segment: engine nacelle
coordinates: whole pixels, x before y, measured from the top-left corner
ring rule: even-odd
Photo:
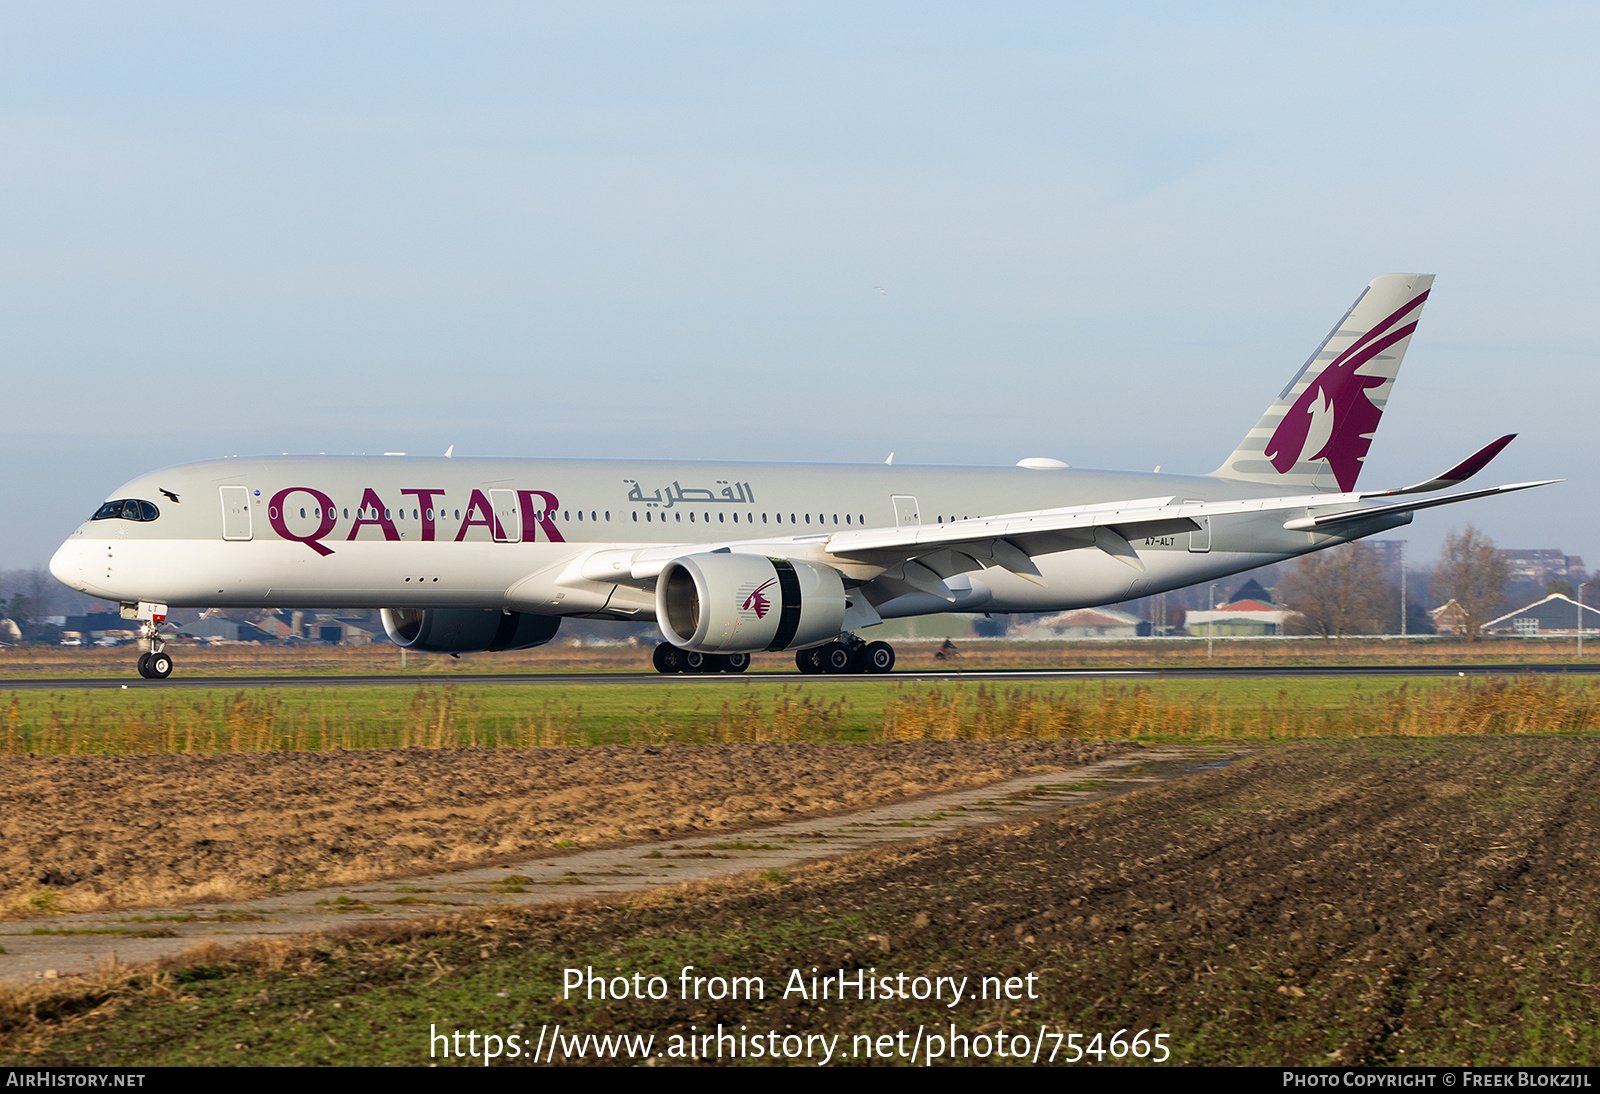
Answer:
[[[560,618],[523,612],[465,608],[461,609],[382,609],[383,626],[390,638],[400,647],[426,652],[456,653],[515,650],[534,647],[551,642],[560,626]]]
[[[689,650],[711,653],[774,651],[800,648],[824,642],[840,633],[847,603],[841,573],[831,567],[748,554],[705,553],[675,558],[662,569],[656,585],[656,616],[664,635],[675,645]]]

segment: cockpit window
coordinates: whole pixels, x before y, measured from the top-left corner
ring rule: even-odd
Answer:
[[[153,521],[159,518],[159,510],[152,502],[140,499],[119,499],[105,502],[93,515],[92,520],[121,519],[144,522]]]

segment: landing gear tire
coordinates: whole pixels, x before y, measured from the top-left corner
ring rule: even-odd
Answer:
[[[747,653],[735,653],[724,656],[723,671],[736,674],[745,672],[751,664],[751,656]]]
[[[819,674],[825,671],[821,658],[823,651],[826,647],[813,647],[797,651],[795,657],[797,666],[800,672],[806,674]]]
[[[653,665],[658,672],[664,674],[673,674],[685,671],[683,657],[683,651],[669,643],[664,642],[657,645],[652,654]]]
[[[713,673],[719,671],[720,667],[717,663],[717,655],[711,655],[696,651],[690,650],[680,652],[683,667],[681,671],[688,673],[700,674]]]
[[[139,641],[146,651],[138,658],[137,667],[140,674],[143,678],[159,680],[168,678],[172,672],[173,664],[171,657],[164,653],[164,645],[160,631],[162,617],[152,617],[141,622],[139,630]]]
[[[892,646],[883,641],[875,641],[866,645],[863,651],[862,658],[865,666],[864,671],[870,674],[888,673],[892,670],[896,660],[896,656]]]
[[[824,671],[831,674],[839,674],[852,672],[854,659],[850,647],[840,642],[831,642],[820,648],[820,662]]]

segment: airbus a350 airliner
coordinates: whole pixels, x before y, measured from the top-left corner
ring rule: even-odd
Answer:
[[[1546,483],[1522,483],[1429,498],[1477,473],[1512,439],[1504,436],[1435,479],[1400,489],[1357,493],[1356,481],[1434,277],[1430,275],[1388,275],[1372,280],[1221,467],[1205,476],[1082,470],[1043,458],[1003,468],[401,457],[269,457],[221,459],[162,469],[121,486],[56,552],[51,572],[75,590],[121,603],[124,616],[142,621],[140,674],[159,680],[173,669],[160,632],[170,607],[379,607],[389,637],[410,650],[459,653],[530,648],[551,641],[563,616],[656,621],[664,637],[653,658],[660,672],[743,672],[755,652],[793,651],[803,672],[888,672],[895,662],[893,647],[858,635],[886,619],[940,612],[1041,612],[1118,602],[1210,580],[1409,524],[1413,511]]]

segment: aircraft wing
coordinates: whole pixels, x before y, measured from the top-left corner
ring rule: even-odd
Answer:
[[[1514,434],[1499,438],[1433,479],[1402,488],[1373,492],[1279,496],[1221,502],[1177,502],[1175,497],[1159,497],[1019,513],[930,525],[837,532],[827,538],[826,553],[837,557],[879,562],[912,559],[943,550],[970,556],[982,565],[1000,565],[1028,579],[1043,584],[1029,558],[1034,555],[1094,545],[1140,572],[1145,568],[1128,540],[1198,531],[1201,519],[1255,512],[1306,510],[1306,515],[1285,521],[1284,528],[1295,531],[1337,530],[1340,525],[1545,485],[1559,480],[1519,483],[1438,498],[1351,509],[1345,507],[1370,500],[1430,492],[1456,485],[1478,473],[1514,439]],[[947,558],[931,568],[948,577],[951,559]],[[965,568],[958,560],[953,569]]]
[[[912,558],[945,548],[964,548],[982,558],[1001,557],[1031,572],[1028,556],[1096,545],[1143,569],[1126,538],[1184,533],[1200,528],[1198,517],[1260,510],[1269,505],[1300,509],[1313,502],[1327,503],[1331,495],[1317,494],[1294,500],[1277,497],[1228,502],[1176,504],[1173,496],[1025,512],[928,525],[878,528],[705,544],[666,545],[639,549],[602,549],[584,557],[580,575],[588,580],[645,582],[654,579],[666,563],[686,553],[726,551],[816,557],[819,551],[824,555],[873,563]],[[999,543],[994,552],[985,545]]]
[[[654,580],[668,562],[687,553],[737,552],[836,560],[892,568],[894,578],[944,597],[950,595],[942,580],[965,570],[997,565],[1039,585],[1045,584],[1032,556],[1093,546],[1140,572],[1146,568],[1129,540],[1187,533],[1201,529],[1203,519],[1241,514],[1302,511],[1283,523],[1291,531],[1323,531],[1336,535],[1340,525],[1545,485],[1562,480],[1548,480],[1507,485],[1441,497],[1359,508],[1361,502],[1411,491],[1323,493],[1206,502],[1177,500],[1175,495],[1013,513],[926,525],[872,528],[799,536],[633,548],[600,549],[576,562],[573,574],[587,580],[642,585]]]
[[[1324,509],[1404,492],[1388,491],[1376,494],[1351,493],[1278,496],[1219,502],[1176,502],[1175,498],[1154,498],[1068,508],[1034,511],[928,525],[835,532],[827,538],[827,553],[852,557],[873,552],[923,550],[937,546],[948,547],[994,538],[1025,539],[1086,530],[1115,529],[1127,539],[1168,535],[1200,529],[1199,518],[1296,509]],[[1293,530],[1309,530],[1381,515],[1418,510],[1551,484],[1563,480],[1543,480],[1499,486],[1440,498],[1416,500],[1354,510],[1339,510],[1288,521],[1284,526]]]
[[[1034,555],[1094,546],[1141,573],[1145,567],[1129,540],[1198,531],[1204,518],[1245,514],[1302,510],[1307,514],[1283,522],[1287,530],[1337,532],[1339,526],[1382,516],[1443,505],[1550,484],[1558,479],[1508,485],[1432,499],[1421,499],[1365,508],[1340,508],[1377,496],[1391,496],[1399,492],[1277,496],[1217,502],[1178,502],[1174,497],[1141,499],[1115,503],[1028,512],[929,525],[836,532],[827,538],[825,552],[842,559],[881,563],[920,560],[946,551],[968,556],[981,565],[998,565],[1040,585],[1043,581],[1030,559]],[[944,564],[927,566],[940,579],[969,566]],[[914,584],[929,577],[909,570],[903,578]]]

